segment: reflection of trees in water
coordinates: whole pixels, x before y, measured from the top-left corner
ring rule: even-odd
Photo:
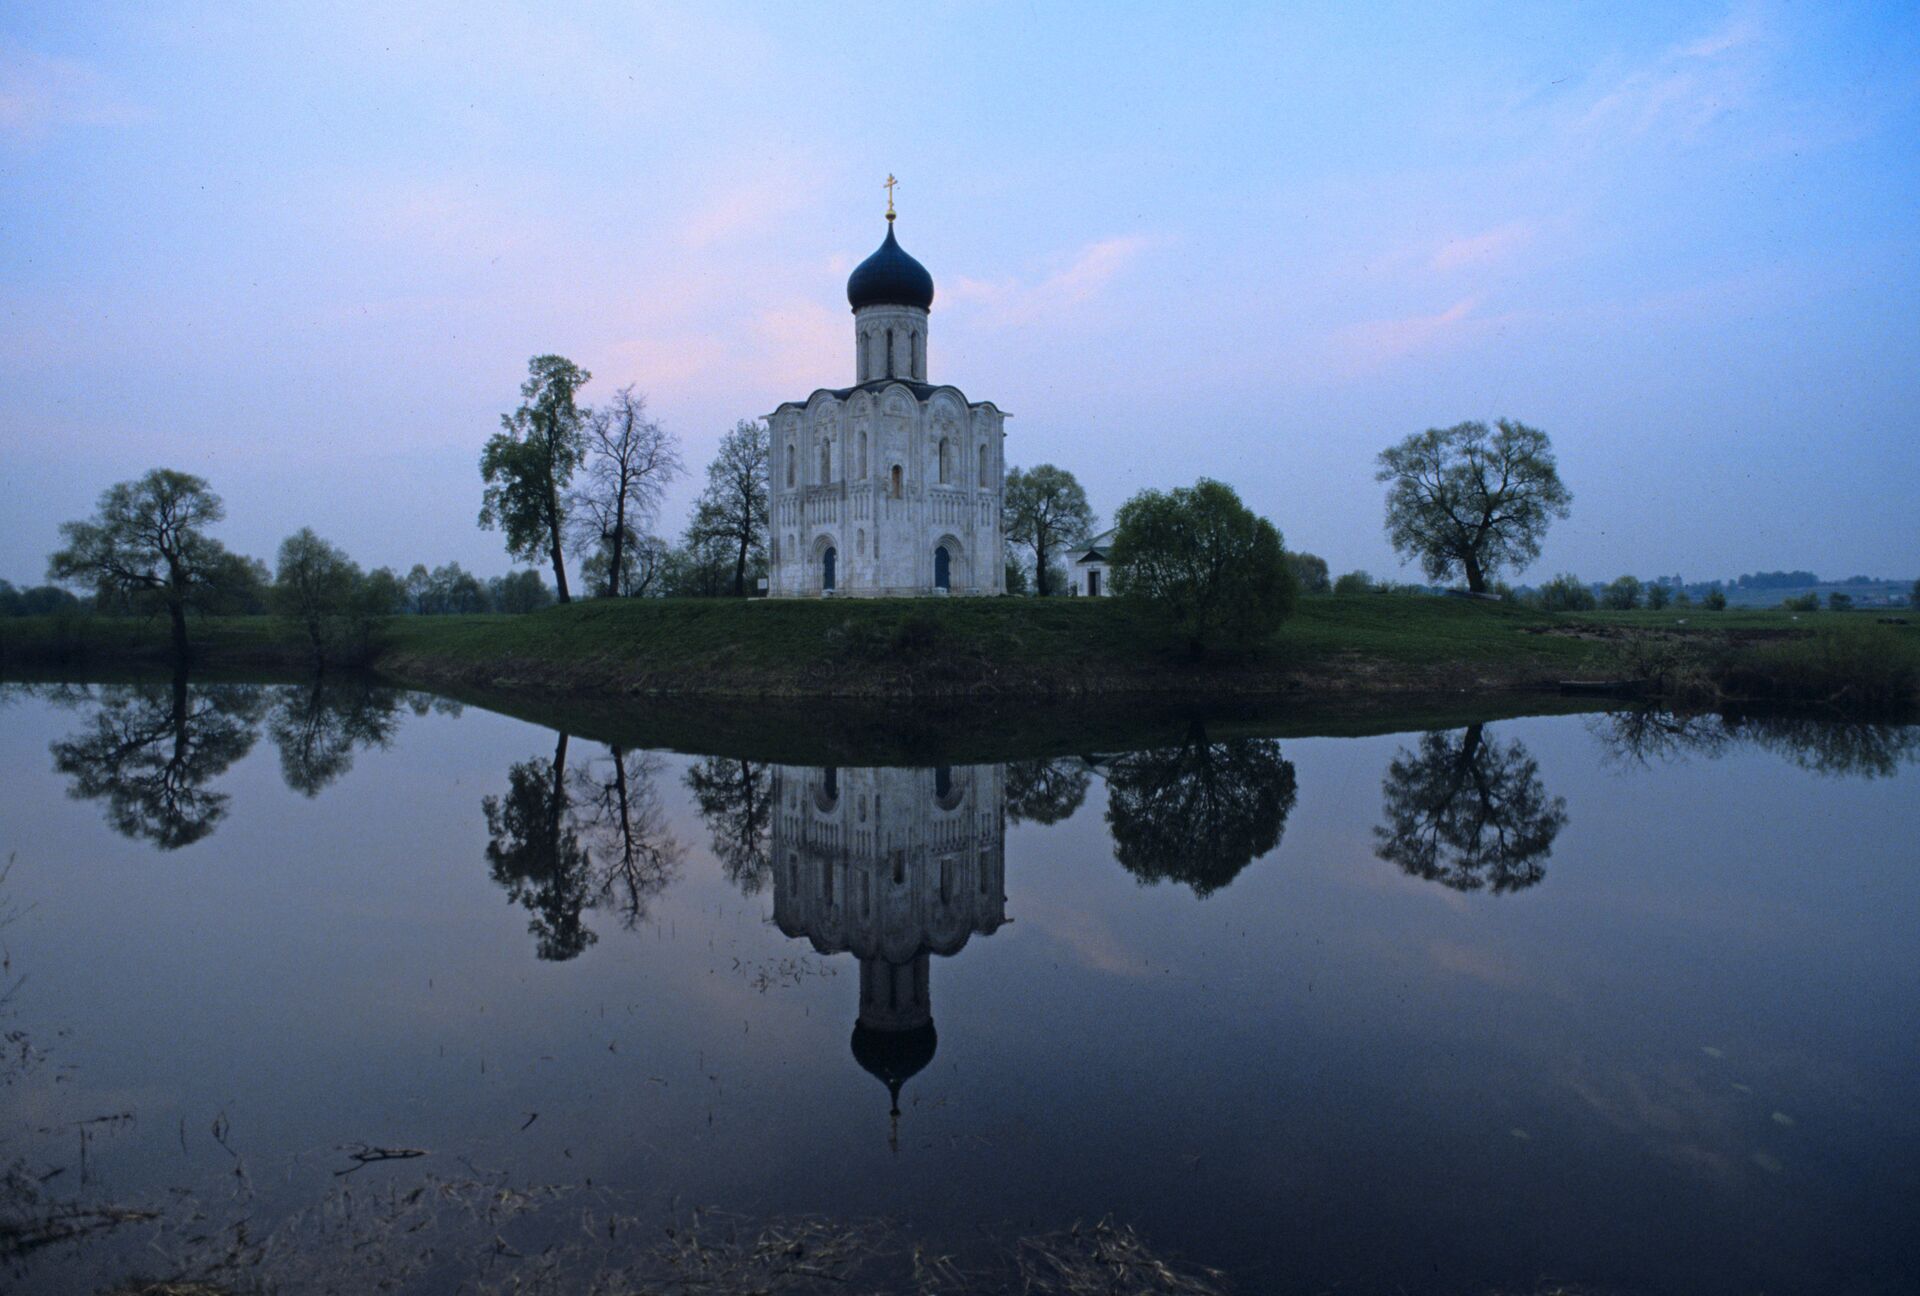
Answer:
[[[576,956],[597,939],[581,918],[590,898],[586,853],[570,820],[565,776],[569,735],[560,733],[552,760],[536,758],[514,764],[509,770],[507,794],[482,798],[490,839],[485,852],[493,879],[507,890],[509,900],[529,910],[529,931],[535,936],[538,958],[562,961]]]
[[[694,795],[701,814],[711,834],[712,848],[729,880],[746,896],[760,892],[771,872],[770,831],[773,806],[770,764],[715,756],[706,758],[689,767],[685,782]]]
[[[93,709],[85,730],[51,746],[57,771],[74,777],[73,797],[106,800],[109,823],[126,836],[151,840],[163,849],[176,849],[208,835],[229,810],[229,797],[205,786],[251,750],[262,722],[278,750],[286,786],[311,798],[347,772],[357,749],[388,746],[398,726],[401,706],[434,705],[352,678],[279,687],[227,684],[190,685],[183,674],[167,683],[98,686],[55,685],[37,692],[58,706]]]
[[[311,798],[349,771],[357,748],[388,748],[400,721],[401,695],[394,689],[376,687],[365,681],[316,678],[311,684],[278,688],[265,726],[279,752],[283,777],[289,788]]]
[[[597,852],[595,903],[617,907],[623,926],[631,931],[646,915],[648,904],[677,877],[683,851],[668,831],[655,783],[663,762],[649,753],[630,753],[615,745],[603,757],[576,767],[571,774],[577,816],[590,853]]]
[[[1078,758],[1042,758],[1009,762],[1005,767],[1006,811],[1008,822],[1016,824],[1026,821],[1049,825],[1065,820],[1080,808],[1088,790],[1091,774],[1089,764]]]
[[[1502,743],[1484,734],[1481,724],[1460,731],[1423,734],[1417,750],[1400,749],[1383,782],[1386,824],[1375,828],[1376,853],[1410,875],[1463,891],[1487,888],[1497,894],[1529,887],[1541,880],[1554,840],[1567,821],[1564,798],[1548,798],[1535,760],[1520,741]]]
[[[51,745],[56,770],[74,779],[69,794],[78,799],[104,801],[109,824],[126,837],[150,840],[163,851],[180,848],[207,836],[228,812],[230,796],[206,786],[252,749],[263,704],[262,690],[255,686],[222,684],[189,688],[184,672],[167,684],[110,685],[76,694],[75,699],[96,706],[81,732]]]
[[[1617,764],[1652,766],[1685,759],[1692,754],[1714,759],[1745,743],[1772,753],[1809,772],[1836,777],[1882,778],[1894,776],[1903,765],[1920,761],[1920,725],[1855,721],[1786,715],[1724,716],[1708,713],[1693,714],[1638,708],[1608,713],[1589,720],[1589,729],[1601,740],[1608,759]]]
[[[560,733],[552,759],[533,758],[510,767],[507,793],[482,799],[490,840],[485,853],[493,879],[507,890],[509,900],[527,909],[538,958],[557,961],[574,958],[598,939],[584,919],[589,907],[617,907],[624,926],[633,927],[645,916],[647,905],[677,874],[681,851],[666,830],[654,783],[659,767],[656,759],[610,747],[608,756],[568,770],[569,735]]]
[[[1117,860],[1143,882],[1182,881],[1202,897],[1230,883],[1249,862],[1275,848],[1296,798],[1295,771],[1274,740],[1246,738],[1210,743],[1202,726],[1195,725],[1181,745],[1125,754],[1112,760],[1107,770],[1108,818]]]

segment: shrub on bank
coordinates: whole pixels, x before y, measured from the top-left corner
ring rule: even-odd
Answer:
[[[1246,507],[1229,485],[1203,477],[1192,488],[1140,492],[1120,507],[1111,553],[1115,589],[1124,597],[1150,609],[1176,630],[1197,658],[1217,648],[1245,649],[1264,641],[1294,609],[1298,582],[1289,566],[1278,529]]]
[[[1920,705],[1920,650],[1910,638],[1885,627],[1848,625],[1808,636],[1755,645],[1729,658],[1718,670],[1716,684],[1723,694],[1743,700],[1788,703],[1821,703],[1868,711],[1900,712]]]
[[[1596,600],[1591,588],[1573,573],[1563,573],[1544,583],[1535,598],[1542,610],[1554,612],[1574,612],[1595,610]]]

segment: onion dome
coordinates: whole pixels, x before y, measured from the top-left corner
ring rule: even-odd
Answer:
[[[904,1083],[927,1066],[933,1059],[937,1045],[937,1036],[931,1021],[906,1031],[879,1030],[856,1024],[851,1041],[852,1052],[858,1063],[887,1086],[892,1099],[892,1115],[899,1116],[898,1097]]]
[[[847,298],[855,312],[867,306],[892,305],[930,309],[935,292],[930,272],[902,249],[896,241],[890,214],[886,237],[881,246],[852,272],[847,283]]]

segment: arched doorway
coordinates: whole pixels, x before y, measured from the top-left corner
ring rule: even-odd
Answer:
[[[950,590],[950,571],[951,561],[948,549],[943,545],[936,548],[934,558],[934,587],[943,591]]]
[[[837,550],[829,545],[822,554],[822,591],[833,591],[836,587]]]

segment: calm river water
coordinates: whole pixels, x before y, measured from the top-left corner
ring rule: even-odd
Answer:
[[[161,685],[7,686],[0,701],[0,951],[1,1285],[27,1292],[103,1289],[134,1274],[369,1290],[360,1262],[421,1291],[511,1281],[545,1263],[598,1264],[580,1240],[677,1237],[717,1207],[741,1237],[773,1220],[873,1221],[874,1237],[982,1266],[1028,1239],[1107,1219],[1165,1257],[1224,1270],[1238,1291],[1912,1292],[1920,1283],[1920,730],[1569,715],[1364,738],[1246,738],[1198,725],[1152,749],[955,766],[807,765],[612,747],[484,711],[376,689]]]

